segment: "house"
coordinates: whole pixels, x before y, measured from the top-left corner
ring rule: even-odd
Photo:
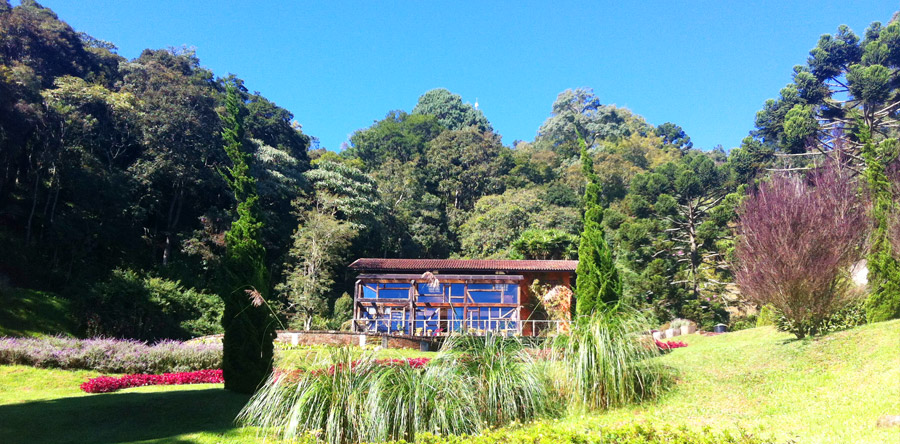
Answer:
[[[536,279],[542,284],[573,286],[577,261],[571,260],[487,260],[362,258],[353,262],[348,268],[359,273],[355,286],[353,322],[353,332],[398,334],[414,336],[437,336],[459,331],[475,334],[495,333],[534,336],[559,328],[562,321],[547,320],[536,307],[537,300],[531,293],[530,288]]]

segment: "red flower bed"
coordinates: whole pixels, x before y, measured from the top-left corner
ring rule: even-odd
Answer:
[[[687,347],[686,343],[678,341],[673,341],[663,342],[656,339],[656,344],[659,349],[665,351],[677,348]]]
[[[212,370],[202,370],[191,372],[156,374],[132,374],[119,377],[103,376],[92,378],[79,387],[87,393],[104,393],[113,392],[121,389],[151,385],[174,385],[208,383],[220,383],[224,382],[223,374],[221,368]]]

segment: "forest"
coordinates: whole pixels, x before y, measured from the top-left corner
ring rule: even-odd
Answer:
[[[260,233],[263,268],[258,291],[284,328],[340,329],[350,317],[352,275],[345,266],[358,257],[443,258],[577,259],[587,178],[582,157],[582,143],[599,186],[600,226],[622,280],[622,297],[660,324],[682,317],[707,326],[741,322],[738,281],[754,285],[735,261],[742,204],[778,171],[818,171],[837,152],[853,176],[885,184],[889,196],[875,192],[859,207],[885,208],[875,240],[896,245],[898,237],[890,189],[897,185],[896,143],[866,144],[896,135],[897,70],[900,65],[900,23],[873,23],[861,37],[844,27],[820,40],[806,63],[796,66],[792,81],[748,120],[749,134],[738,147],[695,147],[678,122],[649,122],[634,111],[608,104],[588,86],[560,91],[533,140],[504,142],[483,112],[446,88],[424,91],[410,110],[389,110],[369,127],[357,129],[339,151],[325,149],[297,123],[303,120],[247,86],[239,76],[210,72],[188,48],[147,49],[131,61],[119,55],[115,44],[76,31],[49,10],[30,0],[15,7],[0,0],[0,252],[0,286],[53,292],[71,301],[80,334],[142,339],[183,338],[219,332],[224,305],[218,296],[228,268],[225,246],[230,227],[239,221],[236,162],[222,145],[236,114],[244,121],[234,151],[246,153],[246,180],[256,183],[258,218],[251,226]],[[838,106],[830,99],[835,93],[849,98]],[[869,134],[849,129],[860,121]],[[229,90],[238,99],[229,107]]]

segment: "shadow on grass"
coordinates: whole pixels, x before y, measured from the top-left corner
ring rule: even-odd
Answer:
[[[168,438],[183,434],[203,432],[222,433],[235,427],[232,421],[250,397],[215,388],[209,389],[146,393],[116,393],[67,398],[8,405],[0,405],[0,443],[8,444],[23,443],[87,443],[108,444]]]

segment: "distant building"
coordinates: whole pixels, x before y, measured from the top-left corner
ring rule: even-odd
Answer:
[[[466,260],[444,259],[393,259],[361,258],[352,263],[349,268],[360,273],[357,278],[354,295],[353,332],[400,334],[415,336],[437,336],[459,331],[475,334],[495,333],[532,336],[557,328],[560,321],[547,320],[533,310],[537,302],[529,289],[536,279],[542,284],[573,286],[577,261],[567,260]]]

